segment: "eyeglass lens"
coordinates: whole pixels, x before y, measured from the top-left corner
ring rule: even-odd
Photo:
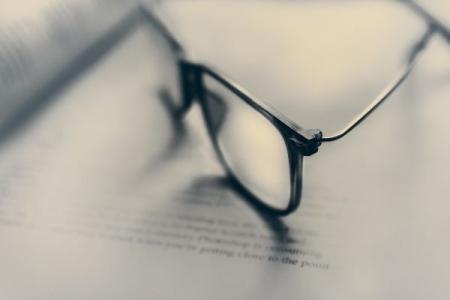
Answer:
[[[203,80],[205,89],[204,93],[205,118],[209,124],[211,133],[224,162],[233,176],[252,194],[265,204],[280,210],[288,208],[291,195],[291,185],[289,155],[285,141],[280,131],[262,114],[237,96],[234,92],[214,78],[205,73]]]

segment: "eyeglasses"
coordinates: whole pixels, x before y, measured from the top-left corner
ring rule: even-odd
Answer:
[[[180,43],[155,15],[150,8],[140,6],[139,13],[156,28],[167,44],[166,50],[170,55],[176,72],[169,75],[178,80],[166,91],[173,100],[178,116],[182,117],[192,106],[195,100],[200,105],[207,129],[215,150],[230,180],[244,196],[253,201],[259,208],[276,215],[287,215],[297,209],[301,201],[302,186],[303,157],[312,155],[317,152],[321,144],[338,140],[347,135],[371,114],[401,85],[411,72],[434,34],[439,34],[450,43],[450,32],[445,26],[414,2],[404,0],[407,4],[427,21],[428,29],[411,49],[407,62],[397,75],[373,101],[359,114],[354,117],[345,128],[333,135],[325,136],[317,129],[305,129],[296,124],[268,105],[253,97],[233,81],[209,66],[190,61],[187,57]]]

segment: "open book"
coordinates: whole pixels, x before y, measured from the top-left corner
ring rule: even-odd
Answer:
[[[0,139],[0,299],[247,299],[446,299],[450,293],[448,282],[450,271],[448,230],[450,143],[447,134],[450,123],[447,112],[450,107],[448,78],[449,54],[444,42],[435,40],[411,79],[375,117],[346,140],[326,147],[305,162],[304,193],[300,210],[287,218],[278,218],[263,214],[230,188],[211,148],[198,109],[194,109],[182,123],[172,118],[158,90],[163,72],[157,31],[142,20],[134,22],[132,5],[122,8],[120,2],[115,2],[114,14],[90,13],[100,25],[86,31],[65,58],[58,54],[65,43],[47,50],[41,45],[39,54],[28,56],[37,65],[55,57],[54,64],[39,66],[39,73],[21,64],[10,68],[18,79],[4,79],[1,96],[11,111],[26,106],[24,92],[33,93],[58,82],[66,60],[86,63],[74,77],[70,76],[54,93],[39,94],[42,99],[32,117],[22,119],[20,129]],[[268,38],[258,30],[265,19],[280,25],[278,39],[292,33],[292,23],[306,39],[315,15],[328,17],[328,24],[348,22],[348,29],[370,16],[373,23],[352,34],[367,43],[374,42],[375,27],[383,29],[383,42],[388,45],[403,39],[401,25],[421,32],[423,25],[414,14],[391,2],[347,3],[342,11],[335,2],[330,8],[324,3],[256,3],[192,1],[171,4],[167,9],[197,53],[212,61],[220,61],[227,70],[261,91],[254,82],[277,79],[255,71],[262,63],[249,61],[250,48],[234,52],[223,42],[248,40],[244,37]],[[281,58],[312,72],[320,57],[296,61],[299,53],[287,51],[264,62],[266,72],[280,75]],[[348,109],[373,88],[369,82],[379,79],[383,70],[375,70],[359,83],[357,95],[344,105]],[[117,32],[98,45],[105,49],[93,59],[80,58],[85,45],[93,45],[103,38],[105,32]],[[351,84],[360,70],[341,68],[338,61],[329,71],[338,70],[341,84]],[[306,100],[279,104],[296,112],[308,105],[329,106]],[[334,86],[330,81],[314,99],[318,103]],[[331,76],[310,73],[311,85]],[[235,13],[236,19],[229,28],[219,26]],[[386,57],[375,55],[373,65],[378,66]],[[297,82],[288,74],[279,81]],[[290,98],[278,90],[280,100]],[[376,20],[385,20],[385,28]],[[15,89],[23,83],[27,88]]]

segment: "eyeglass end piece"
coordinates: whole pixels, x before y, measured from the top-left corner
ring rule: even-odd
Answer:
[[[301,154],[305,156],[309,156],[317,153],[320,146],[322,142],[322,132],[317,129],[303,129],[298,132],[298,136],[290,139],[296,146]]]

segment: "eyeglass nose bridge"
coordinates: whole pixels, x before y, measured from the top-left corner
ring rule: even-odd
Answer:
[[[295,150],[297,150],[301,154],[305,156],[310,156],[318,152],[319,147],[322,143],[322,132],[317,129],[302,129],[298,131],[297,130],[296,134],[290,137],[289,140],[294,146]]]

